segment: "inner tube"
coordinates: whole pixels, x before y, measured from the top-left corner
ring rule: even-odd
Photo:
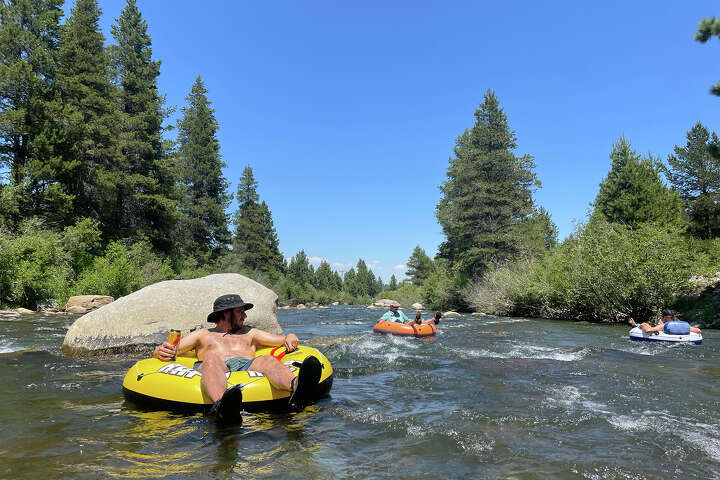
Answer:
[[[201,373],[193,368],[198,359],[194,356],[178,356],[176,360],[164,361],[154,358],[140,360],[127,371],[123,383],[123,391],[126,399],[137,405],[152,409],[192,411],[207,411],[213,403],[200,386]],[[243,409],[250,412],[275,412],[288,410],[289,392],[274,388],[263,374],[255,371],[227,372],[227,388],[241,383],[242,389]],[[296,350],[287,353],[284,347],[262,348],[257,350],[255,356],[273,355],[286,365],[297,377],[302,361],[309,356],[315,356],[320,362],[322,367],[320,381],[310,396],[312,401],[328,396],[333,384],[333,370],[327,358],[315,348],[300,345]]]
[[[437,332],[435,325],[429,324],[425,324],[417,325],[413,323],[407,324],[382,320],[374,325],[373,330],[376,333],[386,333],[401,336],[426,337],[435,335]]]
[[[638,325],[629,331],[629,339],[636,341],[647,341],[673,343],[686,343],[701,344],[703,339],[702,334],[691,332],[685,335],[675,335],[662,332],[656,332],[648,333],[643,331]]]

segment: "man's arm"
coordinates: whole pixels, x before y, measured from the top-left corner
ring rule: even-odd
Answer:
[[[199,329],[181,337],[178,347],[177,354],[179,355],[195,348],[199,341],[202,335],[207,334],[207,329]],[[175,354],[175,347],[168,342],[164,342],[156,347],[153,352],[153,357],[164,361],[171,359]]]
[[[256,345],[265,346],[285,346],[286,350],[289,351],[295,350],[299,344],[299,339],[295,334],[279,335],[273,334],[257,329],[253,329],[253,340]]]
[[[393,317],[392,319],[391,316],[391,312],[389,311],[387,312],[386,312],[380,317],[379,321],[394,321]]]
[[[398,311],[400,315],[400,320],[403,322],[410,322],[410,319],[406,316],[402,310],[398,310]]]
[[[663,331],[664,329],[664,324],[660,324],[654,327],[650,327],[648,324],[644,323],[640,325],[642,326],[641,327],[645,332],[649,333]]]

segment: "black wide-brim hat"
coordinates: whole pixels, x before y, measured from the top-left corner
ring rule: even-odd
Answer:
[[[213,312],[208,315],[207,320],[208,322],[217,323],[219,317],[224,311],[236,308],[242,308],[247,311],[255,306],[251,303],[245,303],[239,295],[231,294],[218,297],[214,302],[213,307]]]

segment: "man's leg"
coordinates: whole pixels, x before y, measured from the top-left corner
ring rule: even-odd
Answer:
[[[254,359],[248,370],[255,371],[262,373],[275,388],[288,391],[290,390],[291,382],[294,376],[290,371],[289,368],[276,358],[269,355],[264,355]]]
[[[221,398],[226,389],[227,383],[226,373],[229,371],[228,368],[219,356],[210,354],[204,359],[199,369],[202,375],[201,382],[202,387],[214,403]]]

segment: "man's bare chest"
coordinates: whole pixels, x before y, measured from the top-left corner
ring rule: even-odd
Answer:
[[[245,351],[252,348],[252,340],[249,334],[234,334],[226,333],[222,334],[213,332],[208,336],[203,343],[205,348],[212,349],[218,349],[226,351]]]

